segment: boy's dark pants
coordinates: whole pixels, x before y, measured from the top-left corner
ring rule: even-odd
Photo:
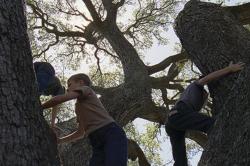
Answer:
[[[95,131],[89,135],[90,141],[93,148],[93,152],[92,157],[90,161],[90,166],[127,166],[127,140],[126,135],[122,128],[120,127],[115,123],[111,123]]]
[[[196,130],[201,131],[208,134],[209,128],[210,130],[213,125],[215,120],[214,119],[210,117],[192,110],[185,103],[181,102],[180,101],[177,105],[176,109],[179,113],[174,114],[169,117],[167,122],[165,126],[166,131],[170,137],[170,141],[172,146],[172,150],[173,156],[175,162],[174,166],[187,166],[186,148],[185,143],[185,131],[188,130]]]

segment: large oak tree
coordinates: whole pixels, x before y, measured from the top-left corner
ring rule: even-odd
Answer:
[[[167,58],[158,64],[151,66],[146,65],[142,60],[140,53],[140,49],[150,47],[153,39],[155,39],[165,44],[166,39],[160,35],[166,30],[170,20],[170,16],[176,4],[174,1],[146,1],[142,0],[136,1],[124,1],[126,0],[114,1],[105,0],[99,1],[83,0],[80,7],[69,0],[57,1],[57,3],[42,3],[39,1],[31,1],[27,4],[31,7],[33,14],[37,17],[33,20],[34,26],[31,26],[41,38],[49,38],[54,39],[42,46],[43,50],[37,50],[37,56],[46,55],[46,51],[57,45],[64,45],[69,51],[59,55],[66,55],[65,58],[76,56],[92,56],[96,57],[98,67],[100,71],[100,56],[109,56],[113,61],[121,64],[124,78],[123,82],[111,87],[94,87],[97,92],[101,95],[101,99],[105,106],[118,123],[123,126],[139,117],[160,124],[164,124],[170,106],[174,104],[178,95],[184,88],[177,77],[185,60],[195,55],[187,56],[187,52],[181,52],[175,55],[166,55]],[[225,7],[221,10],[226,10],[235,16],[241,25],[250,23],[249,14],[249,3],[244,5],[233,7]],[[58,19],[59,14],[63,14],[70,18],[74,16],[81,18],[82,24],[72,25],[65,24]],[[73,162],[80,165],[87,165],[86,159],[82,160],[80,156],[76,157],[68,152],[62,156],[72,156],[62,159],[69,165]],[[131,3],[136,6],[132,19],[128,23],[122,22],[123,19],[122,14]],[[201,133],[190,132],[186,135],[204,147],[207,138]],[[160,90],[164,105],[157,104],[152,98],[152,90]],[[218,68],[223,67],[223,63],[212,61],[218,67],[205,70],[198,64],[198,55],[196,60],[192,59],[203,73],[207,73]],[[157,78],[154,74],[166,70],[166,75]],[[175,89],[177,95],[173,97],[169,97],[168,92]],[[135,159],[134,150],[129,155],[131,159]],[[74,144],[70,144],[67,149],[75,148]],[[54,17],[49,14],[53,10]],[[203,33],[202,28],[197,31]],[[85,158],[90,155],[81,155]],[[199,9],[197,9],[196,13],[200,13]],[[87,154],[90,153],[85,149]],[[79,147],[78,151],[82,151]],[[145,161],[141,156],[141,160]],[[138,152],[137,157],[140,156]]]
[[[57,153],[56,141],[47,124],[44,118],[43,118],[37,91],[37,86],[33,69],[31,51],[27,31],[26,18],[24,10],[25,5],[23,0],[14,0],[8,1],[9,0],[0,1],[0,81],[0,145],[0,165],[9,166],[15,166],[20,165],[25,166],[29,165],[44,166],[59,166],[59,161]]]
[[[110,57],[114,62],[118,62],[122,67],[124,78],[123,82],[116,86],[106,88],[104,87],[93,87],[101,96],[101,100],[110,113],[121,126],[124,126],[138,117],[164,125],[170,106],[174,104],[176,100],[176,96],[169,98],[167,92],[171,90],[177,90],[176,94],[182,92],[183,88],[180,81],[177,77],[182,66],[181,63],[189,57],[194,61],[202,73],[207,73],[216,69],[224,66],[228,60],[239,60],[231,57],[226,60],[222,57],[232,56],[233,53],[240,53],[235,56],[243,57],[247,54],[244,51],[243,45],[239,44],[237,48],[243,52],[230,52],[230,48],[235,48],[226,46],[232,39],[226,35],[218,38],[228,42],[222,42],[222,50],[226,51],[221,57],[222,61],[214,60],[217,58],[204,56],[209,54],[202,54],[204,59],[199,59],[201,48],[205,40],[202,32],[203,26],[193,30],[194,34],[202,33],[197,40],[202,38],[201,43],[197,42],[197,51],[191,53],[188,44],[183,46],[187,51],[172,56],[166,55],[167,58],[158,64],[151,66],[146,65],[142,60],[139,52],[140,48],[149,48],[154,38],[163,43],[166,41],[160,34],[166,30],[166,27],[169,22],[169,16],[175,5],[174,1],[124,1],[126,0],[114,1],[105,0],[99,1],[83,0],[82,7],[87,10],[79,10],[73,5],[72,1],[67,0],[63,1],[57,1],[49,5],[42,1],[36,1],[28,0],[28,5],[35,16],[30,19],[34,37],[40,35],[39,39],[43,39],[44,44],[32,42],[32,48],[34,48],[34,56],[40,56],[45,55],[47,51],[57,45],[62,44],[68,49],[68,53],[61,53],[64,57],[93,55],[97,58],[98,66],[100,65],[99,59],[100,53]],[[31,146],[33,156],[40,158],[44,157],[43,161],[49,162],[56,161],[55,148],[51,150],[46,148],[51,144],[51,148],[55,146],[48,133],[48,127],[44,122],[39,111],[39,104],[36,95],[35,87],[29,88],[34,85],[34,74],[29,74],[32,70],[32,62],[26,33],[24,17],[22,10],[11,10],[13,6],[24,5],[20,2],[13,3],[9,2],[2,2],[1,8],[2,16],[1,22],[5,20],[6,13],[14,18],[8,24],[20,23],[14,26],[11,26],[14,30],[1,25],[1,38],[5,38],[7,29],[9,43],[3,42],[4,48],[9,48],[9,55],[5,53],[4,55],[10,59],[7,64],[5,58],[2,59],[3,67],[7,69],[3,78],[9,79],[8,83],[1,81],[3,107],[6,106],[5,113],[13,118],[17,115],[29,119],[28,133],[33,133],[36,148]],[[247,31],[242,31],[242,24],[247,24],[250,22],[249,17],[249,4],[236,7],[228,7],[220,10],[226,10],[239,21],[232,21],[230,26],[225,20],[225,26],[230,30],[225,29],[225,32],[237,35],[239,30],[245,38],[238,37],[244,41],[247,49]],[[224,89],[223,82],[218,86],[210,87],[211,92],[215,102],[214,105],[219,111],[220,105],[217,103],[223,103],[225,98],[228,94],[230,88]],[[135,3],[136,9],[130,24],[123,24],[117,19],[130,3]],[[58,12],[70,16],[82,17],[82,26],[69,26],[58,20]],[[72,150],[68,150],[63,160],[71,166],[73,161],[78,161],[74,165],[87,165],[87,159],[89,155],[73,155],[69,157]],[[198,142],[201,145],[205,145],[206,139],[201,133],[190,132],[187,136]],[[164,105],[160,105],[152,99],[152,92],[155,88],[161,92]],[[10,116],[9,106],[6,102],[12,102],[16,103],[23,102],[25,110],[18,112],[19,105],[10,104],[13,108],[15,116]],[[247,109],[244,104],[247,104],[247,98],[244,98],[242,107],[230,106],[231,110],[239,110]],[[84,142],[87,148],[77,148],[75,154],[82,154],[82,149],[89,154],[88,145]],[[235,77],[231,76],[227,87],[236,87],[240,88],[242,86],[233,86]],[[157,78],[154,74],[164,70],[168,69],[165,75]],[[182,37],[179,35],[182,41],[187,40],[191,46],[193,40],[188,36]],[[239,84],[248,76],[246,71],[244,79],[239,79],[238,84],[243,85],[247,84]],[[20,37],[24,37],[26,42],[17,42]],[[8,127],[3,131],[9,131],[13,123],[10,122]],[[130,147],[138,147],[135,142],[131,141]],[[76,144],[70,144],[66,149],[77,147]],[[213,40],[218,39],[210,37],[209,43],[215,44]],[[8,100],[7,94],[16,94]],[[243,86],[241,90],[247,92],[247,86]],[[203,63],[204,61],[213,63],[210,66]],[[42,146],[38,142],[42,140],[46,140]],[[224,32],[214,28],[215,33]],[[141,156],[141,150],[137,150],[138,152],[137,157]],[[218,46],[214,44],[215,50],[219,52]],[[235,103],[240,103],[238,98],[235,97]],[[16,48],[22,49],[22,51],[12,51]],[[196,13],[201,11],[204,9],[197,8]],[[25,141],[16,145],[26,145]],[[135,159],[136,155],[132,156],[132,152],[129,157]],[[221,116],[221,121],[228,116]],[[40,132],[34,129],[38,128],[42,128]],[[224,90],[220,92],[218,88],[222,88]],[[248,124],[242,121],[243,126]],[[204,16],[210,16],[204,12]],[[24,60],[20,64],[21,57]],[[236,111],[228,112],[236,114]],[[230,29],[232,25],[236,28]],[[217,129],[222,128],[220,124]],[[20,12],[18,16],[15,12]],[[22,18],[19,22],[17,18]],[[27,85],[22,83],[27,81]],[[204,161],[209,161],[205,157]],[[31,120],[27,117],[32,116]],[[204,48],[213,48],[207,46]],[[24,53],[26,49],[28,54]],[[41,136],[42,139],[36,139]],[[30,148],[22,148],[25,150]]]

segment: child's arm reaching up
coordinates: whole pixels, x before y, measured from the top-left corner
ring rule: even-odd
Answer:
[[[52,98],[46,102],[42,104],[42,108],[44,109],[53,107],[57,105],[70,100],[75,99],[80,96],[80,93],[74,91],[70,91],[72,92],[69,92],[63,95],[59,95]]]
[[[202,78],[198,80],[198,82],[200,85],[204,85],[214,80],[219,79],[219,78],[228,74],[236,72],[242,70],[244,67],[245,63],[239,62],[235,64],[234,64],[231,62],[228,66],[220,70],[215,71]]]

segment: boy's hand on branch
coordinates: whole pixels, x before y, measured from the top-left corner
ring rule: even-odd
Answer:
[[[235,63],[237,64],[233,64],[233,62],[231,61],[228,67],[228,68],[230,71],[231,72],[236,72],[242,70],[244,67],[245,63],[241,62]]]

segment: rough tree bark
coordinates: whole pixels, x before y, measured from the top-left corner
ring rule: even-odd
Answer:
[[[217,120],[208,142],[207,147],[203,155],[199,165],[218,166],[224,165],[227,166],[245,166],[250,165],[250,110],[250,87],[249,83],[250,75],[249,59],[250,51],[250,33],[240,23],[233,14],[228,12],[218,5],[209,3],[200,2],[193,0],[186,4],[184,9],[178,16],[176,20],[176,32],[189,56],[194,62],[203,74],[207,74],[211,72],[222,68],[228,65],[230,61],[236,62],[241,61],[246,63],[245,69],[238,73],[228,76],[209,84],[209,90],[213,99],[213,110],[216,115]]]
[[[0,166],[25,166],[29,165],[38,166],[56,166],[60,164],[57,155],[57,149],[55,139],[52,135],[47,124],[42,115],[42,111],[40,106],[32,63],[31,51],[28,39],[24,9],[24,1],[20,0],[4,0],[0,2],[0,104],[0,153]]]
[[[91,0],[83,0],[84,3],[90,13],[92,22],[82,31],[73,31],[69,30],[63,31],[58,28],[56,23],[51,22],[44,12],[40,9],[38,4],[34,3],[29,3],[29,5],[38,18],[40,18],[41,24],[40,28],[44,28],[46,32],[55,35],[58,42],[60,38],[67,37],[75,37],[86,40],[88,44],[98,45],[98,39],[93,36],[97,31],[100,36],[106,40],[107,40],[121,62],[123,69],[125,78],[123,83],[116,87],[106,88],[95,87],[95,90],[101,95],[101,99],[104,105],[117,122],[122,126],[124,126],[128,123],[139,117],[147,120],[161,124],[164,124],[168,111],[168,106],[174,104],[175,100],[168,99],[167,94],[167,89],[182,91],[183,87],[179,84],[173,81],[180,71],[175,63],[180,61],[186,59],[186,53],[181,53],[167,58],[160,63],[153,66],[146,66],[140,58],[136,50],[130,42],[124,37],[124,33],[118,28],[116,21],[118,9],[126,2],[122,0],[112,3],[114,1],[101,0],[106,12],[105,18],[101,18],[96,7]],[[224,9],[231,11],[243,24],[250,22],[247,13],[249,6],[242,5],[241,7],[236,9],[235,7]],[[87,161],[88,155],[84,156],[73,156],[68,149],[66,154],[62,154],[63,161],[66,163],[76,163],[73,161]],[[166,107],[158,106],[152,99],[151,93],[153,89],[161,90],[163,99]],[[207,141],[203,134],[191,133],[192,135],[188,134],[188,136],[202,145]],[[156,79],[153,74],[168,68],[169,67],[168,75]],[[79,154],[82,153],[80,148],[77,146]],[[80,162],[78,165],[88,165]],[[225,61],[220,63],[225,64]],[[212,68],[210,71],[216,68]],[[81,149],[85,151],[87,149]]]

